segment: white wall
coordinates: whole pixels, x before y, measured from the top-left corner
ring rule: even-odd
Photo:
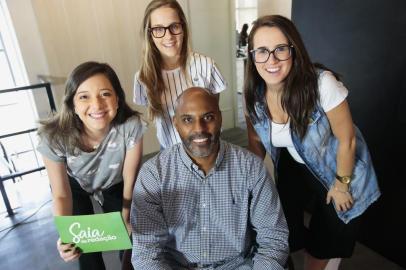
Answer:
[[[234,87],[233,80],[233,64],[234,50],[230,50],[235,47],[235,42],[231,35],[236,34],[230,29],[234,29],[231,23],[231,18],[235,15],[231,11],[230,5],[231,1],[227,0],[217,1],[219,0],[203,0],[205,1],[188,0],[189,16],[189,23],[191,27],[192,37],[192,47],[196,51],[212,57],[218,65],[220,70],[228,83],[228,89],[221,94],[220,101],[220,107],[222,111],[223,119],[223,129],[234,127],[234,96],[233,91]]]
[[[6,0],[7,4],[13,24],[21,50],[25,65],[30,68],[27,71],[30,83],[37,83],[37,74],[48,73],[48,68],[47,61],[42,43],[42,42],[33,8],[30,1],[24,0]]]
[[[38,83],[37,76],[39,74],[48,74],[49,70],[46,56],[37,22],[37,21],[31,1],[23,0],[6,0],[7,5],[20,48],[22,57],[24,61],[26,71],[29,83],[32,84]],[[49,106],[47,102],[45,91],[34,92],[34,99],[37,105],[37,111],[40,116],[46,116]]]
[[[266,15],[277,14],[282,15],[288,18],[291,18],[292,2],[292,0],[258,0],[258,17]]]

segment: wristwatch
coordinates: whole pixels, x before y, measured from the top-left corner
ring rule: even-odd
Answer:
[[[352,176],[340,176],[336,174],[335,176],[337,180],[339,180],[341,183],[346,184],[350,184],[351,180],[352,180]]]

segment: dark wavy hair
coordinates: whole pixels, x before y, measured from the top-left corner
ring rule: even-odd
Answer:
[[[40,121],[40,127],[38,133],[40,137],[45,136],[52,147],[65,149],[68,153],[73,154],[76,148],[86,150],[86,147],[83,143],[81,137],[84,130],[83,124],[79,117],[75,113],[73,100],[79,86],[86,80],[95,75],[102,74],[109,80],[118,98],[118,108],[117,113],[112,122],[112,126],[124,123],[129,117],[140,114],[138,112],[130,108],[125,99],[125,94],[118,77],[114,70],[108,64],[89,61],[81,64],[72,71],[67,80],[63,100],[60,111],[50,118],[46,120]]]
[[[311,61],[302,39],[298,31],[292,21],[280,15],[271,15],[258,18],[254,23],[248,38],[248,51],[253,50],[253,39],[258,29],[262,27],[278,27],[288,40],[289,45],[293,45],[292,54],[292,67],[288,75],[285,79],[281,97],[281,103],[282,107],[288,114],[290,121],[292,130],[298,134],[302,139],[305,136],[310,117],[318,101],[319,97],[316,67]],[[244,92],[246,104],[246,110],[254,124],[258,119],[254,106],[256,102],[264,100],[264,93],[259,93],[258,89],[261,85],[265,86],[265,83],[259,74],[254,63],[252,56],[247,59],[245,78]]]

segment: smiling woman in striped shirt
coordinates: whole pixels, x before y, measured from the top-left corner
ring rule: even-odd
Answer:
[[[143,54],[141,68],[135,75],[134,92],[134,102],[138,105],[148,106],[148,112],[150,119],[155,121],[157,129],[157,136],[162,149],[181,142],[179,135],[173,125],[172,120],[174,113],[174,104],[178,96],[189,87],[196,86],[207,88],[214,94],[218,94],[226,88],[226,82],[212,59],[206,56],[191,51],[189,45],[189,31],[185,15],[177,0],[153,0],[146,8],[143,21]]]

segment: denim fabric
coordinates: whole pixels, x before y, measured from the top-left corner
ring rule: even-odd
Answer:
[[[296,150],[305,163],[308,168],[324,186],[327,190],[334,184],[336,169],[336,158],[338,141],[333,134],[327,116],[319,104],[312,114],[310,123],[306,134],[302,141],[291,129],[291,135],[294,146]],[[362,214],[372,203],[378,199],[380,195],[380,191],[377,183],[377,179],[366,143],[359,129],[355,126],[356,136],[356,145],[355,162],[353,172],[353,177],[350,188],[355,202],[352,208],[345,212],[337,212],[340,219],[347,223],[352,219]],[[258,118],[250,117],[252,123],[266,150],[271,157],[276,167],[277,166],[279,155],[279,149],[273,146],[271,140],[271,121],[268,115],[265,100],[256,103],[255,108]],[[265,91],[263,86],[257,89],[259,96],[265,97]]]

